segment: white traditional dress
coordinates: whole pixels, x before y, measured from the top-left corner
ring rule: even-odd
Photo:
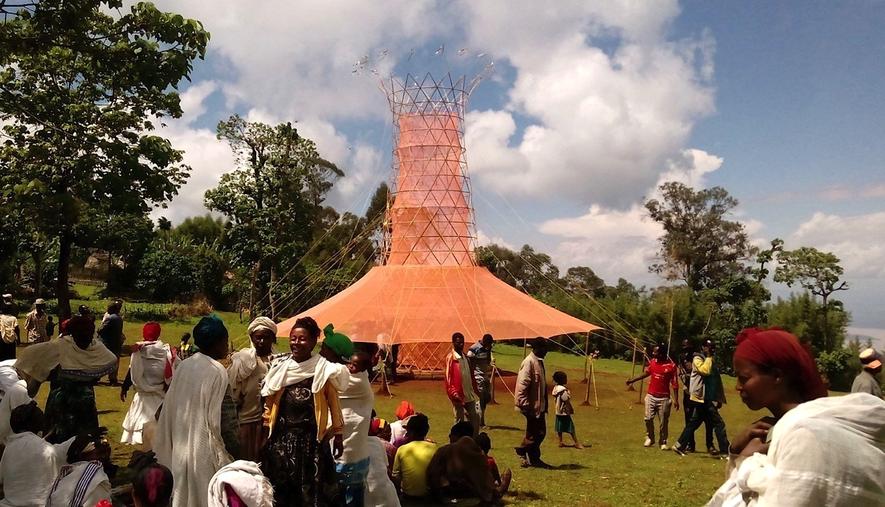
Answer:
[[[167,376],[172,371],[173,355],[170,346],[158,340],[151,342],[141,342],[137,343],[138,349],[131,355],[130,364],[130,373],[135,392],[123,423],[122,443],[133,445],[140,445],[144,441],[143,432],[145,424],[155,420],[155,414],[164,401]]]
[[[0,502],[0,507],[44,507],[47,497],[61,466],[66,463],[66,454],[73,438],[61,444],[53,445],[28,430],[27,432],[8,435],[3,456],[0,460],[0,483],[3,487],[4,497]]]
[[[777,422],[769,433],[769,448],[767,454],[756,454],[743,459],[729,459],[730,477],[717,491],[707,505],[716,507],[763,506],[791,507],[796,506],[860,507],[885,505],[885,401],[863,392],[844,396],[821,398],[801,404],[788,412]]]
[[[366,444],[369,454],[369,465],[364,500],[365,507],[400,507],[400,502],[396,490],[388,474],[388,457],[381,439],[371,435]]]
[[[181,362],[176,371],[166,396],[154,439],[154,449],[159,463],[169,468],[175,478],[172,507],[201,506],[208,504],[208,489],[210,481],[217,471],[232,461],[225,447],[221,431],[221,417],[222,403],[228,387],[228,373],[220,363],[200,352]]]
[[[93,507],[103,500],[110,501],[112,490],[110,481],[103,468],[102,464],[97,461],[83,461],[62,466],[51,488],[49,496],[45,503],[45,507]]]

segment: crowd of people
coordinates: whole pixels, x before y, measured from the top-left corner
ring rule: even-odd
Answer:
[[[447,444],[428,440],[431,420],[408,401],[401,401],[390,423],[376,413],[370,373],[382,357],[377,345],[353,342],[330,323],[323,329],[310,317],[299,318],[290,331],[286,351],[276,351],[278,325],[267,317],[258,317],[248,325],[249,347],[231,353],[228,330],[219,316],[204,316],[179,345],[163,342],[161,325],[152,321],[142,327],[142,339],[131,346],[130,366],[120,387],[121,402],[132,396],[123,424],[122,443],[131,446],[132,504],[139,506],[389,506],[470,501],[483,505],[497,504],[509,489],[513,472],[499,469],[485,425],[494,382],[494,338],[488,334],[467,348],[463,334],[454,332],[445,362],[443,389],[453,409]],[[873,348],[860,353],[863,369],[848,396],[829,397],[811,356],[795,336],[778,329],[747,329],[738,336],[733,362],[740,399],[751,409],[771,412],[729,440],[720,410],[726,399],[712,341],[704,341],[696,351],[687,340],[676,363],[663,343],[654,348],[642,374],[627,381],[628,386],[649,377],[644,414],[647,447],[658,446],[682,456],[695,451],[695,431],[705,424],[707,452],[727,460],[728,479],[710,500],[711,505],[882,505],[885,500],[885,405],[878,386],[882,359]],[[14,352],[20,330],[4,317],[15,312],[0,304],[0,341],[13,343],[12,357],[0,362],[0,441],[5,444],[0,460],[1,506],[62,505],[80,506],[111,505],[111,481],[118,469],[111,461],[107,430],[99,425],[94,387],[101,377],[116,385],[124,331],[120,303],[112,303],[99,326],[85,307],[60,325],[58,338],[52,336],[43,300],[38,300],[26,320],[28,346]],[[531,340],[515,381],[514,404],[526,422],[524,436],[515,449],[522,467],[549,468],[540,454],[551,410],[560,447],[566,434],[576,449],[583,448],[576,431],[566,372],[548,372],[544,361],[551,341],[540,337]],[[668,442],[670,412],[683,409],[686,426],[672,446]],[[33,399],[42,383],[51,383],[44,410]]]

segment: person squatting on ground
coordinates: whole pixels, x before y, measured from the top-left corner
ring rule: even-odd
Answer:
[[[271,483],[262,473],[258,464],[252,461],[238,460],[223,467],[211,478],[209,485],[209,500],[208,507],[274,507],[274,492]]]
[[[47,441],[58,444],[83,432],[95,432],[99,426],[94,387],[100,378],[109,373],[115,366],[117,357],[100,342],[94,339],[94,324],[92,319],[77,315],[66,321],[66,329],[68,334],[52,341],[32,345],[24,349],[14,366],[24,375],[28,383],[28,394],[34,397],[43,381],[50,380],[50,390],[45,407]]]
[[[392,467],[396,452],[389,440],[389,425],[382,419],[376,418],[370,423],[369,437],[366,444],[369,454],[369,468],[366,480],[365,503],[366,507],[398,507],[400,504],[396,489],[391,479]]]
[[[464,335],[456,331],[452,336],[452,349],[445,358],[445,376],[444,383],[446,392],[453,406],[454,422],[466,421],[470,423],[474,429],[474,435],[478,434],[480,422],[477,410],[477,402],[479,398],[475,379],[471,372],[469,363],[464,352]]]
[[[541,451],[540,447],[546,435],[546,415],[548,411],[548,398],[544,358],[547,352],[547,343],[543,337],[537,337],[530,342],[532,350],[522,361],[518,374],[516,383],[515,402],[516,407],[526,419],[526,429],[522,444],[514,449],[520,458],[522,468],[531,466],[545,468],[550,466],[541,460]]]
[[[689,437],[705,422],[711,425],[716,436],[719,447],[719,451],[713,448],[708,449],[711,455],[717,456],[729,446],[724,422],[717,410],[725,403],[724,390],[718,368],[714,363],[714,346],[710,340],[706,340],[702,347],[702,352],[696,352],[693,358],[690,385],[690,403],[693,408],[692,418],[684,429],[673,449],[678,455],[685,455],[685,450]]]
[[[333,504],[341,499],[335,471],[333,457],[338,458],[343,454],[343,421],[338,394],[346,387],[349,373],[344,365],[332,363],[320,355],[313,353],[321,330],[311,317],[297,319],[289,334],[290,356],[273,364],[267,374],[261,393],[265,400],[264,420],[269,437],[261,453],[261,469],[272,484],[277,505],[306,506]]]
[[[238,454],[238,424],[235,407],[230,394],[228,374],[219,361],[228,356],[228,332],[220,318],[214,315],[201,318],[193,330],[194,339],[200,351],[182,362],[177,369],[165,398],[154,439],[154,449],[158,462],[171,470],[175,479],[173,502],[174,507],[206,505],[209,481],[218,470],[232,461],[231,456]]]
[[[469,423],[462,421],[452,426],[449,436],[449,443],[438,448],[430,462],[427,469],[428,485],[431,497],[445,504],[457,502],[462,499],[479,499],[482,505],[490,505],[498,501],[506,490],[499,490],[485,453],[472,436],[472,429]]]
[[[418,412],[410,418],[406,426],[408,442],[397,449],[393,467],[393,482],[399,491],[402,505],[426,506],[426,497],[429,491],[427,469],[437,449],[437,444],[425,440],[430,428],[427,416]]]
[[[492,394],[494,378],[493,374],[495,366],[493,351],[494,338],[489,334],[484,334],[481,340],[470,347],[467,352],[468,361],[471,365],[479,399],[479,418],[481,428],[486,426],[485,414],[486,408],[492,398]]]
[[[397,447],[405,440],[406,434],[405,426],[407,423],[409,418],[416,413],[414,406],[408,400],[402,400],[396,408],[395,413],[396,420],[390,424],[390,443]]]
[[[121,387],[120,396],[121,401],[125,402],[129,388],[134,386],[135,394],[123,422],[123,431],[121,442],[130,445],[141,445],[144,441],[143,432],[146,424],[155,420],[155,415],[162,405],[168,385],[171,381],[176,360],[170,347],[160,340],[161,326],[155,322],[148,322],[142,328],[143,341],[135,343],[130,359],[129,369]]]
[[[277,340],[277,325],[268,317],[257,317],[248,325],[247,332],[250,339],[250,346],[231,355],[231,361],[228,371],[232,397],[237,407],[239,422],[240,459],[258,462],[260,449],[264,442],[262,417],[263,407],[260,391],[261,383],[268,371],[274,345]]]
[[[652,447],[655,443],[655,434],[654,421],[656,417],[660,418],[660,435],[658,441],[662,450],[667,450],[668,432],[668,427],[672,403],[679,411],[679,387],[677,377],[677,365],[669,358],[664,344],[660,343],[653,349],[653,355],[643,374],[625,382],[628,386],[646,377],[650,377],[648,392],[645,397],[645,412],[644,416],[646,431],[645,447]],[[670,393],[671,388],[673,396],[671,401]]]
[[[94,432],[82,433],[74,439],[67,451],[67,464],[62,466],[50,489],[45,506],[55,506],[89,507],[99,505],[111,505],[111,480],[117,467],[111,463],[111,448],[106,438],[106,428],[100,428]]]
[[[166,467],[156,463],[152,463],[141,469],[135,474],[132,483],[132,491],[131,495],[134,507],[166,507],[170,505],[174,484],[174,479],[170,470]]]
[[[885,506],[885,401],[864,392],[829,398],[812,356],[794,335],[782,330],[750,328],[739,333],[733,360],[737,381],[736,388],[746,406],[752,410],[766,409],[772,414],[753,423],[736,437],[729,448],[728,479],[717,491],[707,505],[716,507],[745,505],[856,507]]]
[[[882,399],[882,393],[880,383],[878,377],[882,370],[882,363],[880,354],[874,348],[868,348],[860,352],[859,357],[862,366],[862,370],[855,378],[852,384],[851,391],[853,393],[863,392],[877,397]]]
[[[552,392],[555,400],[555,431],[557,435],[559,447],[565,447],[562,439],[563,433],[571,435],[575,449],[583,449],[584,447],[579,441],[576,436],[575,426],[572,417],[574,410],[571,400],[571,395],[570,391],[566,385],[568,380],[565,372],[558,371],[553,374],[553,378],[555,385]]]

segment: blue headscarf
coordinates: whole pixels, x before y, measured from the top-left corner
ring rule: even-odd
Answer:
[[[228,332],[221,318],[214,314],[212,314],[201,318],[193,330],[193,336],[195,345],[201,350],[209,350],[215,343],[228,338]]]

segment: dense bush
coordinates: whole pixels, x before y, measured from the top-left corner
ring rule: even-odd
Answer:
[[[153,246],[141,261],[138,279],[136,286],[146,297],[158,301],[186,301],[196,294],[199,288],[199,268],[192,257],[170,249],[160,248]]]

